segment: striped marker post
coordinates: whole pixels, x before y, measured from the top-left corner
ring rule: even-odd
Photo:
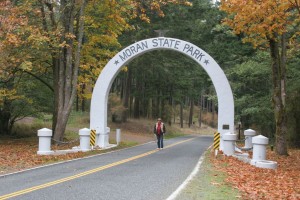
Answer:
[[[90,145],[92,146],[92,150],[94,146],[95,146],[96,136],[96,130],[91,130],[90,135]]]
[[[213,144],[215,152],[215,155],[216,157],[220,146],[220,134],[221,133],[217,132],[215,133],[214,134],[214,144]]]

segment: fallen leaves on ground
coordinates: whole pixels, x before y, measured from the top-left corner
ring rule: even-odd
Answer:
[[[216,159],[212,154],[211,159],[216,169],[225,172],[228,176],[226,181],[231,184],[240,191],[243,196],[242,199],[250,199],[273,200],[277,199],[284,200],[300,200],[300,149],[289,149],[289,156],[280,156],[276,155],[274,151],[267,151],[267,160],[275,161],[279,164],[276,170],[270,169],[258,168],[247,163],[242,162],[236,158],[232,157],[218,156]]]
[[[80,152],[76,153],[71,153],[63,155],[47,155],[49,156],[41,155],[37,155],[38,147],[38,141],[34,140],[34,141],[30,140],[26,141],[27,140],[8,140],[1,143],[0,146],[0,175],[18,171],[55,162],[59,161],[72,159],[82,157],[84,153]],[[51,150],[64,149],[70,149],[70,146],[66,145],[58,146],[52,145]],[[79,144],[71,144],[75,146]]]

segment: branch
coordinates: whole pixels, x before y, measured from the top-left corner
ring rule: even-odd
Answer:
[[[44,84],[53,92],[54,92],[54,90],[52,86],[38,76],[28,71],[24,70],[24,72],[32,76]]]

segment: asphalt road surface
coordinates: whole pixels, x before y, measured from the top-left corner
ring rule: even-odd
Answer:
[[[212,136],[186,136],[182,137],[165,140],[165,148],[162,150],[156,150],[156,143],[154,142],[126,149],[90,157],[57,164],[14,174],[0,177],[0,199],[45,200],[73,199],[104,200],[161,200],[166,199],[180,186],[193,170],[201,156],[213,142]]]

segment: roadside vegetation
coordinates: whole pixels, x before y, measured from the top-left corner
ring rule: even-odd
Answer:
[[[213,150],[207,151],[203,162],[200,167],[199,172],[187,185],[178,197],[178,200],[182,199],[195,200],[197,199],[206,200],[216,199],[221,200],[235,199],[250,200],[273,200],[278,199],[295,200],[300,198],[300,179],[299,175],[300,167],[300,149],[289,149],[290,156],[279,156],[269,147],[267,150],[267,159],[275,161],[279,164],[277,170],[259,168],[252,166],[233,157],[227,157],[220,153],[216,158]]]
[[[195,200],[199,199],[204,200],[210,200],[214,199],[219,200],[229,200],[241,199],[241,196],[238,190],[232,186],[232,184],[225,181],[227,177],[226,171],[217,170],[214,159],[214,152],[210,149],[204,154],[204,159],[201,164],[198,172],[195,176],[187,185],[182,192],[178,195],[176,199],[179,200],[183,199],[188,200]],[[226,166],[228,164],[225,162],[220,165]]]

